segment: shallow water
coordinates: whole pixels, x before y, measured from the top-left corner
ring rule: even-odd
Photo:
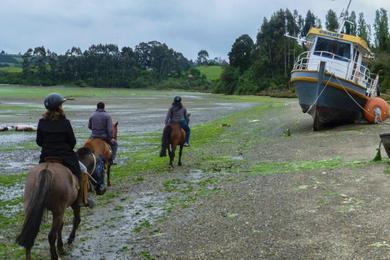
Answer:
[[[86,234],[82,232],[79,233],[79,239],[83,241],[82,245],[73,249],[70,255],[70,259],[118,259],[119,256],[127,255],[123,252],[130,249],[132,240],[136,237],[131,235],[135,232],[135,228],[150,227],[159,218],[165,213],[164,207],[166,200],[166,196],[161,193],[155,193],[149,192],[136,194],[136,199],[129,203],[126,198],[119,204],[109,210],[100,208],[93,214],[93,223],[88,223],[87,226],[92,227],[100,227],[94,232],[89,232]],[[115,247],[112,245],[119,245]]]
[[[172,95],[177,95],[170,92],[152,92],[140,97],[140,95],[121,97],[110,97],[103,101],[106,103],[106,110],[111,114],[113,121],[119,121],[119,143],[121,134],[132,135],[142,135],[146,133],[162,131],[167,111],[171,104]],[[35,136],[35,132],[20,132],[8,131],[6,132],[0,132],[0,146],[9,148],[10,145],[13,148],[0,152],[2,159],[0,163],[0,174],[15,173],[24,171],[31,167],[38,159],[40,148],[34,144],[29,146],[31,150],[24,150],[22,145],[30,142],[34,142]],[[202,123],[218,118],[229,113],[251,107],[252,103],[244,103],[224,102],[223,97],[210,94],[198,93],[181,93],[184,105],[191,114],[191,125]],[[6,101],[0,100],[2,105],[19,107],[13,111],[0,107],[1,126],[12,126],[20,124],[25,124],[36,125],[44,110],[42,104],[35,100],[30,100],[26,99],[21,101]],[[64,103],[64,109],[69,120],[70,118],[79,146],[91,132],[87,127],[89,117],[95,110],[97,99],[82,97]]]

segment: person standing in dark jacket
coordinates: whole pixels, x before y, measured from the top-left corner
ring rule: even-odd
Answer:
[[[79,161],[77,156],[73,149],[75,148],[76,140],[70,121],[65,116],[62,105],[66,100],[61,94],[53,93],[47,96],[44,101],[44,104],[47,110],[39,121],[37,129],[36,143],[41,147],[40,162],[45,162],[45,158],[50,157],[59,157],[63,160],[63,164],[71,170],[73,174],[79,177],[81,173]]]
[[[116,156],[118,145],[117,141],[113,138],[112,123],[112,119],[110,115],[105,111],[105,104],[102,102],[98,102],[96,110],[89,119],[88,128],[92,131],[91,138],[101,138],[110,145],[112,152],[112,157],[110,163],[115,165],[114,161]]]
[[[182,100],[180,96],[176,96],[175,98],[174,96],[174,101],[168,111],[165,120],[165,125],[169,124],[170,123],[179,123],[181,127],[185,130],[186,134],[186,136],[184,146],[190,147],[189,146],[190,131],[189,124],[189,119],[190,115],[182,104],[181,101]]]

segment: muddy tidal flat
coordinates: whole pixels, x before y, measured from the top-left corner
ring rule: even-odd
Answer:
[[[36,88],[0,86],[0,125],[35,124],[42,113],[41,97],[51,92],[61,92],[76,99],[66,102],[64,108],[74,127],[79,147],[88,136],[87,121],[97,102],[103,100],[114,120],[119,121],[119,148],[118,165],[112,169],[113,183],[104,196],[96,197],[97,205],[94,209],[82,209],[82,221],[73,245],[66,247],[66,252],[62,259],[388,259],[390,251],[389,215],[390,211],[390,161],[382,147],[382,161],[373,162],[379,142],[379,133],[390,132],[390,124],[371,125],[363,123],[341,126],[317,132],[311,130],[311,118],[301,112],[296,99],[277,99],[265,97],[238,97],[186,92],[117,90],[62,88]],[[35,132],[10,132],[0,132],[0,202],[2,206],[0,210],[0,258],[17,259],[23,256],[23,250],[13,243],[23,219],[21,195],[26,171],[37,162],[39,150],[34,142]],[[183,167],[168,168],[168,158],[158,158],[160,135],[166,111],[174,95],[181,95],[185,104],[192,115],[191,127],[192,131],[191,144],[183,153]],[[42,227],[32,251],[35,259],[46,259],[49,255],[47,235],[52,217],[48,217]],[[71,210],[66,215],[63,235],[65,240],[71,226]]]

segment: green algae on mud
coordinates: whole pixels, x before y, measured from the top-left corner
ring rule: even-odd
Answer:
[[[123,191],[127,190],[129,185],[135,184],[133,180],[137,183],[145,181],[143,175],[152,174],[165,174],[171,171],[168,166],[168,158],[159,158],[158,154],[160,147],[160,133],[149,133],[142,136],[138,136],[129,134],[121,134],[121,140],[125,141],[126,151],[119,156],[128,158],[125,164],[116,166],[112,171],[112,181],[113,185],[105,195],[97,198],[97,203],[102,206],[112,202],[121,195]],[[206,123],[199,124],[192,127],[193,135],[192,142],[192,146],[188,152],[192,154],[191,158],[186,157],[187,150],[184,152],[183,163],[187,163],[193,165],[203,165],[203,169],[210,170],[203,162],[213,162],[217,167],[224,168],[219,162],[224,164],[231,159],[213,155],[207,155],[203,153],[204,149],[219,142],[219,136],[224,133],[230,136],[231,129],[228,125],[236,125],[244,117],[249,120],[260,117],[260,114],[268,109],[281,106],[282,102],[276,101],[272,99],[264,97],[228,97],[229,101],[236,102],[258,102],[257,106],[240,112],[236,112],[219,119]],[[198,184],[190,184],[185,182],[184,187],[176,187],[175,184],[166,186],[172,188],[172,195],[167,202],[166,207],[168,211],[178,207],[185,208],[197,201],[201,197],[220,191],[216,188],[211,186],[219,184],[217,178],[212,177],[200,179]],[[13,242],[15,231],[15,226],[20,226],[23,220],[23,214],[21,212],[16,215],[11,217],[0,216],[0,223],[2,227],[2,237],[7,238],[7,242],[0,242],[0,247],[6,249],[7,255],[11,258],[17,258],[23,250]],[[0,183],[6,185],[11,185],[23,182],[25,175],[11,175],[9,176],[0,176]],[[42,228],[38,240],[46,242],[46,236],[49,229],[49,225],[47,222]],[[31,149],[34,145],[34,141],[29,142],[24,142],[23,147]],[[67,211],[65,223],[71,223],[71,211]],[[41,97],[43,93],[41,92],[32,97]],[[45,90],[50,92],[58,90],[54,88]],[[83,211],[83,217],[89,213],[89,211]],[[81,92],[81,97],[86,92]],[[14,200],[9,203],[14,205]],[[21,90],[20,95],[24,95]]]
[[[331,170],[335,169],[352,167],[354,168],[358,167],[362,167],[375,164],[381,164],[381,162],[365,161],[345,161],[340,158],[333,159],[314,161],[278,162],[265,162],[257,164],[251,167],[249,171],[251,174],[256,175],[282,174],[297,172],[302,172],[310,170]]]

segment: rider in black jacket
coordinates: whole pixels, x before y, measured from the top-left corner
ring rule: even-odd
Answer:
[[[76,144],[76,140],[70,121],[66,118],[61,104],[66,100],[61,94],[53,93],[46,97],[44,104],[47,110],[39,121],[37,129],[36,143],[41,147],[40,163],[45,161],[45,158],[50,157],[59,157],[63,160],[63,164],[71,170],[78,178],[81,172],[77,155],[73,150]]]

